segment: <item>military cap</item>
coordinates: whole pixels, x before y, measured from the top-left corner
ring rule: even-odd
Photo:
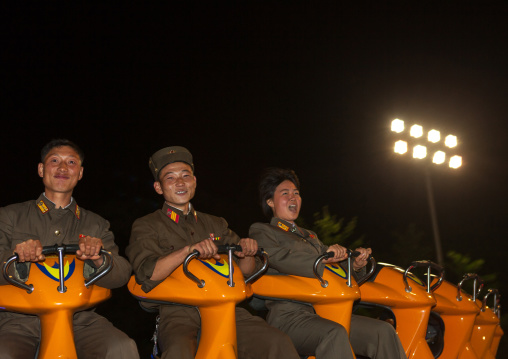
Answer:
[[[189,164],[194,172],[193,158],[191,154],[186,148],[179,146],[174,146],[170,147],[167,147],[157,151],[150,157],[149,162],[149,166],[155,180],[158,181],[160,171],[167,165],[176,162],[183,162]]]

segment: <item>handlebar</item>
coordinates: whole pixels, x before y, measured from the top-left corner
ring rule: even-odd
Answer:
[[[500,309],[497,303],[498,297],[500,297],[500,295],[498,289],[489,289],[482,302],[482,306],[481,311],[484,312],[485,312],[487,306],[486,304],[488,297],[492,294],[494,294],[494,312],[500,319]]]
[[[405,292],[409,293],[413,290],[409,285],[407,279],[408,274],[411,269],[419,267],[427,267],[427,291],[428,293],[432,292],[440,286],[444,278],[444,268],[441,266],[430,261],[426,260],[427,261],[416,261],[412,262],[405,272],[403,276],[403,280],[405,285]],[[431,268],[436,270],[436,271],[440,272],[440,276],[438,281],[431,287]]]
[[[324,260],[332,258],[335,254],[332,252],[326,252],[318,257],[314,263],[313,267],[313,271],[315,276],[320,282],[322,287],[325,288],[328,286],[328,282],[321,277],[318,272],[318,267],[320,263]],[[351,258],[355,258],[361,254],[360,252],[356,251],[352,251],[348,249],[347,251],[348,255],[347,261],[347,269],[348,273],[347,286],[352,287],[351,277],[352,269]],[[375,269],[375,261],[373,257],[369,256],[369,261],[370,259],[372,264],[370,272],[364,277],[364,279],[361,283],[367,280],[373,273]],[[360,283],[357,284],[360,285]]]
[[[56,245],[50,246],[44,246],[41,253],[45,255],[54,254],[58,254],[59,270],[59,281],[60,283],[57,289],[60,293],[65,293],[67,289],[64,284],[65,281],[63,260],[64,254],[74,254],[79,249],[79,245]],[[6,262],[4,263],[2,273],[6,281],[11,284],[25,290],[30,294],[34,291],[34,286],[31,284],[26,284],[8,275],[8,273],[11,263],[19,261],[19,255],[15,252],[14,255],[8,258]],[[108,273],[112,268],[113,262],[111,253],[101,248],[100,252],[104,257],[107,262],[103,270],[97,273],[87,280],[85,279],[84,283],[87,288]]]
[[[233,279],[233,252],[241,252],[243,248],[239,245],[232,244],[228,245],[217,245],[218,250],[217,253],[222,254],[228,254],[229,276],[228,284],[231,288],[235,286]],[[188,270],[188,265],[190,261],[200,255],[199,251],[195,250],[186,257],[183,263],[183,271],[186,276],[197,284],[199,288],[203,288],[206,284],[204,280],[200,279],[193,274]],[[257,279],[260,276],[267,270],[268,266],[268,257],[266,253],[262,249],[258,249],[256,256],[263,257],[263,265],[261,269],[255,273],[245,280],[246,284]]]
[[[322,287],[325,288],[328,286],[328,281],[324,280],[321,275],[319,275],[318,271],[318,267],[319,265],[323,260],[332,258],[335,254],[332,252],[326,252],[318,257],[314,263],[313,267],[313,271],[315,276],[319,281],[320,282]]]
[[[371,255],[370,254],[367,260],[368,262],[369,260],[371,264],[370,269],[361,279],[357,280],[358,287],[359,286],[360,286],[368,280],[373,274],[376,269],[377,263],[377,262],[373,256]],[[357,251],[356,251],[354,252],[353,253],[354,257],[358,256],[361,253]],[[355,255],[354,256],[355,253],[359,253]]]
[[[474,279],[473,286],[473,301],[477,301],[476,300],[480,293],[484,285],[484,283],[480,276],[474,273],[468,273],[463,276],[463,278],[458,285],[457,292],[457,298],[456,296],[457,301],[461,301],[462,299],[461,291],[463,283],[468,280],[473,279]],[[477,284],[479,280],[480,284],[480,285],[478,289],[477,288]]]
[[[245,280],[246,285],[247,284],[256,280],[264,274],[268,268],[268,255],[261,247],[256,254],[256,256],[261,257],[263,261],[263,265],[260,269]]]

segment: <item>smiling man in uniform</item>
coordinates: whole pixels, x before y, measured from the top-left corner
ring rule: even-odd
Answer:
[[[119,255],[113,234],[109,229],[109,222],[96,214],[78,206],[72,195],[74,188],[83,176],[83,153],[79,147],[69,140],[57,139],[46,144],[41,151],[41,161],[38,166],[38,174],[42,179],[45,191],[37,199],[0,208],[0,260],[3,262],[15,252],[19,256],[17,276],[22,276],[28,272],[30,263],[42,261],[46,258],[42,253],[43,246],[67,244],[79,244],[79,249],[76,253],[76,258],[85,262],[85,270],[90,276],[99,271],[103,263],[103,257],[98,253],[102,247],[111,253],[113,258],[113,269],[95,284],[110,289],[126,285],[131,273],[131,267],[127,260]],[[76,312],[73,318],[74,337],[78,358],[86,358],[137,359],[139,356],[135,342],[104,318],[92,310]],[[40,341],[40,322],[37,316],[8,312],[0,312],[0,351],[2,358],[34,358]],[[8,285],[4,278],[0,276],[0,285]]]
[[[196,180],[192,155],[185,147],[174,146],[161,149],[153,154],[149,161],[149,166],[154,178],[154,188],[157,194],[162,195],[165,201],[162,208],[135,221],[132,228],[130,243],[125,252],[132,264],[137,281],[145,292],[152,290],[175,270],[193,250],[198,250],[201,259],[220,258],[217,252],[217,244],[239,244],[242,248],[242,252],[236,252],[238,266],[245,276],[252,274],[256,268],[255,255],[258,249],[257,242],[250,238],[241,238],[229,229],[226,221],[222,218],[196,211],[190,202],[195,195]],[[159,311],[160,321],[158,341],[162,351],[162,358],[193,359],[197,350],[197,338],[201,323],[197,308],[176,305],[154,304],[142,304]],[[299,357],[288,337],[280,331],[270,326],[260,317],[253,316],[245,309],[236,307],[237,340],[238,355],[240,359],[255,358],[276,359],[285,358],[290,359]]]

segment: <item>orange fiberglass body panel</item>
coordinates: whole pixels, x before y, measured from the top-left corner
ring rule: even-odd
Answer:
[[[499,346],[501,338],[504,334],[504,332],[501,327],[499,323],[496,327],[493,338],[491,348],[490,346],[490,351],[494,358],[496,356]]]
[[[345,327],[349,333],[353,303],[360,298],[360,291],[358,286],[354,280],[351,281],[351,288],[347,284],[347,272],[337,265],[326,264],[322,279],[327,281],[328,285],[324,288],[318,279],[291,275],[264,275],[251,285],[256,296],[264,298],[274,298],[295,301],[312,304],[317,314],[322,317],[339,323]]]
[[[41,340],[38,358],[44,359],[65,358],[77,358],[74,341],[74,336],[72,322],[74,313],[97,305],[111,296],[111,290],[93,285],[86,287],[83,275],[83,261],[79,260],[73,255],[66,254],[64,258],[64,274],[66,291],[62,293],[58,291],[60,276],[58,266],[58,256],[47,256],[44,262],[31,263],[27,285],[33,284],[33,290],[30,294],[24,289],[11,285],[0,286],[0,306],[3,310],[39,316],[41,324]]]
[[[317,314],[322,317],[340,323],[349,332],[350,328],[352,309],[354,302],[360,298],[360,291],[358,286],[354,279],[351,279],[351,287],[347,285],[347,280],[348,274],[343,268],[336,264],[326,264],[322,278],[327,284],[325,288],[318,279],[291,275],[264,275],[252,284],[253,290],[257,297],[266,298],[274,298],[295,301],[312,304]],[[315,357],[307,357],[310,359]]]
[[[205,283],[201,287],[184,273],[183,265],[179,266],[171,275],[149,292],[145,293],[136,282],[133,275],[128,284],[128,289],[138,300],[166,304],[174,303],[195,306],[199,309],[201,320],[201,335],[196,358],[219,359],[230,359],[237,358],[237,349],[235,311],[236,304],[243,301],[253,293],[250,284],[246,284],[242,273],[236,263],[232,261],[234,286],[228,285],[230,268],[227,255],[221,255],[220,262],[214,259],[204,260],[195,259],[188,263],[188,271]]]
[[[502,335],[502,331],[499,325],[500,321],[498,316],[491,308],[483,306],[484,310],[481,310],[475,320],[471,337],[471,344],[478,358],[487,359],[494,359],[497,351],[497,346]],[[475,301],[479,307],[482,307],[482,302],[479,300]],[[496,351],[492,351],[493,348]]]
[[[431,308],[437,303],[432,293],[428,293],[422,282],[417,278],[410,274],[408,275],[411,292],[407,292],[403,278],[405,270],[399,267],[378,263],[378,273],[361,286],[361,300],[365,303],[370,303],[387,307],[391,309],[396,319],[396,330],[406,354],[409,359],[432,359],[434,357],[426,341],[426,334]]]
[[[461,290],[459,297],[458,287],[446,281],[444,281],[434,292],[437,304],[432,310],[439,314],[445,325],[443,350],[439,358],[448,359],[478,359],[471,344],[470,340],[475,320],[480,311],[480,308],[472,297],[472,296]]]

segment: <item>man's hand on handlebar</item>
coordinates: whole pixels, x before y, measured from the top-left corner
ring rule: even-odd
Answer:
[[[326,264],[327,263],[334,263],[347,259],[348,256],[346,248],[341,246],[337,244],[333,244],[335,245],[331,245],[328,249],[327,252],[333,252],[334,256],[331,258],[323,260],[322,263]]]
[[[188,247],[188,253],[192,253],[196,249],[199,253],[199,257],[197,258],[204,259],[208,259],[213,258],[217,260],[220,260],[220,256],[218,253],[218,249],[214,242],[210,239],[206,239],[202,241],[192,245]]]
[[[362,268],[366,265],[370,255],[372,254],[372,252],[371,248],[367,248],[367,249],[360,247],[354,250],[360,253],[358,256],[356,256],[354,261],[352,265],[354,270],[358,270]]]
[[[14,250],[14,252],[18,254],[18,262],[33,262],[42,261],[46,258],[42,253],[43,248],[39,240],[28,239],[30,240],[17,244]]]
[[[80,235],[78,244],[79,248],[76,252],[76,257],[81,260],[89,260],[87,259],[93,260],[95,265],[98,267],[102,265],[103,259],[101,254],[99,253],[102,248],[103,244],[101,239],[89,236],[84,235]]]
[[[238,244],[242,247],[242,251],[235,251],[234,254],[239,258],[251,257],[255,256],[258,250],[258,245],[256,240],[249,238],[242,238],[239,242]]]

